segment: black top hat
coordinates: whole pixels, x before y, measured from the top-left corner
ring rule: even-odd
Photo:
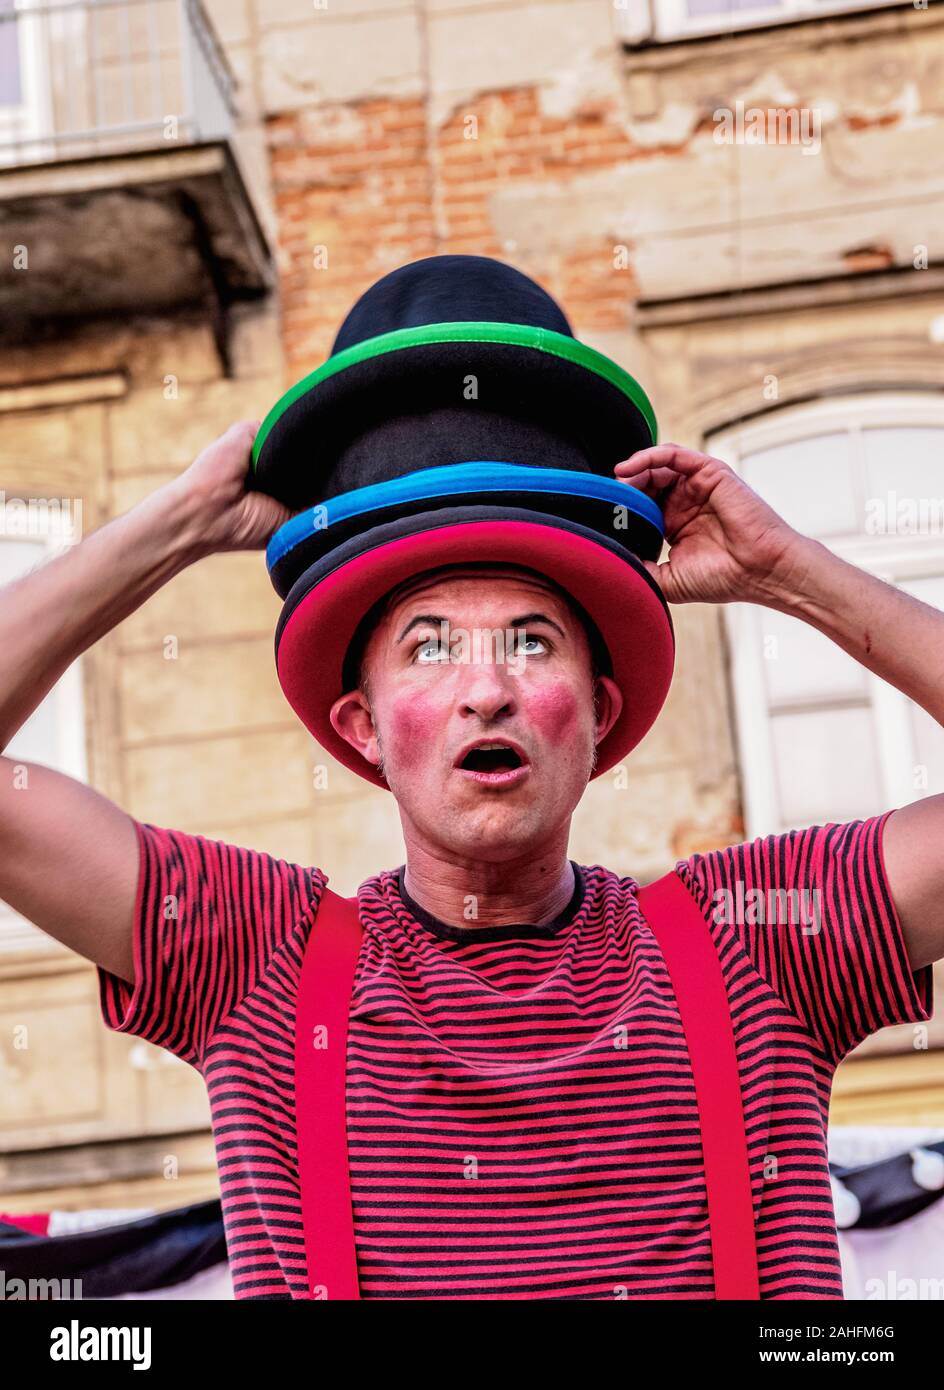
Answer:
[[[484,256],[442,255],[408,264],[383,277],[361,296],[342,323],[327,361],[287,392],[264,419],[253,450],[256,486],[296,508],[422,468],[476,459],[509,458],[522,465],[562,467],[612,476],[615,463],[655,441],[656,425],[653,409],[639,384],[607,357],[575,339],[565,316],[551,296],[520,270]]]
[[[668,692],[674,653],[672,626],[661,591],[640,560],[658,558],[663,538],[661,513],[651,498],[613,477],[614,464],[656,440],[656,420],[642,387],[616,363],[577,340],[555,299],[521,271],[488,257],[442,255],[410,263],[383,277],[359,298],[341,325],[328,360],[281,397],[261,425],[253,450],[253,485],[302,510],[273,535],[267,554],[272,581],[285,602],[276,635],[277,666],[284,692],[308,728],[339,760],[383,787],[383,777],[332,730],[327,712],[354,677],[344,661],[357,625],[385,593],[415,571],[472,560],[520,564],[551,576],[583,606],[601,633],[624,698],[624,711],[598,750],[597,776],[619,759],[649,728]]]

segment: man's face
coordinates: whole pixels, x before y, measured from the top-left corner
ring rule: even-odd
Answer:
[[[622,702],[617,686],[606,677],[597,678],[598,716],[595,712],[589,645],[584,626],[556,588],[516,568],[464,569],[457,566],[402,588],[372,634],[365,652],[371,699],[359,691],[342,696],[330,711],[334,728],[376,766],[382,761],[385,778],[397,801],[406,834],[461,855],[501,862],[565,829],[593,770],[596,745],[617,719]],[[471,746],[483,742],[503,745],[501,749],[471,751]]]

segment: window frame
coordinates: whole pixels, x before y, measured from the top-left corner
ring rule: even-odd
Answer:
[[[1,21],[4,28],[10,25],[14,30],[21,98],[18,104],[0,102],[0,164],[21,163],[20,147],[25,147],[30,151],[27,162],[49,158],[53,148],[48,145],[37,146],[37,142],[50,128],[51,99],[49,66],[47,61],[48,45],[48,17],[42,9],[43,0],[12,0],[8,13],[21,16]]]
[[[84,659],[80,655],[64,672],[44,699],[56,692],[56,741],[55,756],[49,763],[54,769],[83,782],[89,780],[86,735],[86,710],[84,694]],[[0,901],[0,960],[25,950],[55,956],[67,953],[65,948],[45,935],[7,903]],[[23,574],[43,564],[75,543],[75,537],[68,533],[61,516],[54,512],[43,513],[43,531],[23,537],[7,523],[4,513],[0,509],[0,545],[22,541],[41,542],[46,553]],[[4,752],[14,765],[19,761],[17,754]]]
[[[57,770],[82,781],[87,781],[88,771],[86,740],[86,715],[83,684],[83,659],[80,655],[64,672],[44,699],[57,692],[57,708],[55,761],[50,764]],[[2,512],[0,512],[0,544],[13,543],[23,540],[41,542],[46,552],[37,564],[45,564],[56,554],[61,553],[76,542],[67,531],[61,517],[55,513],[46,513],[43,518],[45,529],[43,534],[24,537],[6,526]]]
[[[944,393],[877,391],[827,398],[772,410],[750,421],[712,431],[705,440],[706,451],[726,461],[740,476],[746,454],[829,433],[861,434],[863,428],[924,426],[944,429]],[[747,838],[781,832],[782,826],[771,730],[770,705],[762,658],[757,650],[755,604],[731,604],[724,607],[725,634],[728,646],[732,712],[738,742],[741,792]],[[871,536],[860,534],[818,536],[822,544],[857,567],[895,584],[944,575],[944,535]],[[889,808],[909,804],[927,793],[915,789],[908,771],[913,748],[908,701],[904,694],[866,670],[866,697],[875,728],[878,769],[883,788],[882,796]],[[825,701],[810,708],[827,708]]]
[[[782,0],[775,10],[765,6],[724,14],[692,16],[687,13],[686,0],[623,0],[616,9],[618,31],[623,41],[629,43],[669,43],[689,39],[706,38],[823,18],[827,18],[905,5],[908,0]]]

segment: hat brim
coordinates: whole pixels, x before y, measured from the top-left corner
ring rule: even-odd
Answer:
[[[498,462],[474,461],[441,468],[425,469],[340,496],[295,515],[273,534],[265,551],[270,575],[277,592],[285,599],[297,577],[330,551],[359,533],[410,514],[439,510],[454,511],[456,504],[514,507],[573,521],[618,543],[642,559],[659,559],[664,537],[661,509],[644,492],[616,479],[585,472],[519,466]]]
[[[417,429],[415,420],[441,406],[455,407],[466,381],[475,379],[479,395],[467,405],[470,425],[484,408],[515,419],[539,421],[551,442],[556,437],[579,450],[594,471],[611,476],[616,462],[657,441],[657,426],[652,406],[639,383],[608,357],[576,339],[531,325],[462,322],[427,325],[377,336],[333,356],[287,391],[266,415],[254,441],[249,484],[298,509],[324,497],[339,456],[370,427],[402,417],[412,421],[404,436],[406,452],[402,468],[389,458],[384,463],[395,472],[467,461],[455,455],[459,437],[452,419],[442,431]],[[564,462],[547,455],[546,463]]]
[[[338,762],[379,787],[388,787],[382,775],[332,729],[328,711],[344,691],[343,674],[347,650],[356,625],[378,600],[409,576],[444,565],[486,561],[525,566],[548,576],[582,605],[598,627],[611,657],[613,677],[623,696],[623,708],[613,727],[600,744],[594,777],[600,776],[631,751],[653,724],[668,694],[674,666],[674,633],[668,607],[656,581],[631,553],[580,525],[521,508],[459,507],[450,512],[414,516],[374,528],[347,542],[302,573],[286,599],[275,636],[277,675],[287,700],[310,733]]]

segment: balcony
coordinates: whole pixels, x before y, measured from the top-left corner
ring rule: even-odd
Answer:
[[[234,76],[199,0],[86,0],[43,3],[38,0],[0,0],[0,234],[7,248],[0,271],[0,315],[6,337],[45,324],[131,313],[160,313],[203,304],[216,315],[236,300],[263,296],[273,285],[272,257],[242,168]]]

